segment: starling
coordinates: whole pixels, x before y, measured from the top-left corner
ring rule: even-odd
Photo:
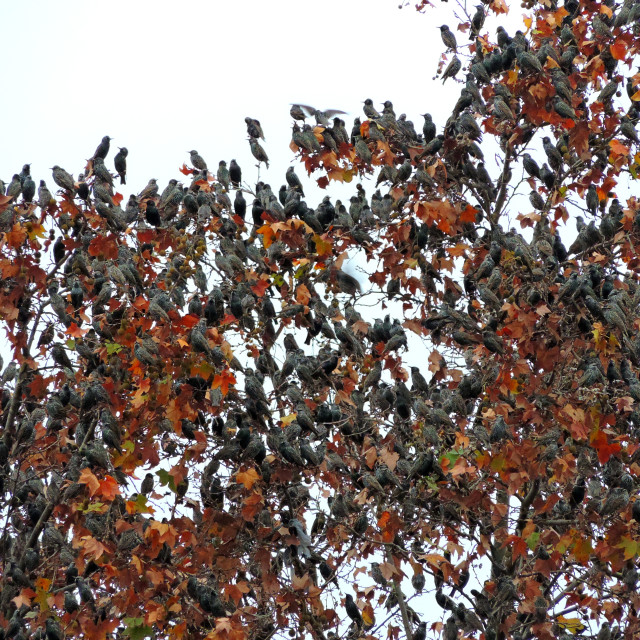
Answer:
[[[256,119],[248,117],[245,117],[245,122],[247,126],[247,133],[251,139],[253,138],[265,140],[262,128],[261,127],[260,122]]]
[[[361,287],[359,281],[352,276],[341,270],[336,270],[336,280],[339,288],[342,292],[352,296],[361,291]]]
[[[153,200],[149,199],[146,202],[145,214],[145,218],[147,223],[155,227],[159,227],[162,222],[159,210],[158,209]]]
[[[141,202],[146,199],[158,197],[158,190],[157,179],[150,179],[148,183],[144,188],[138,195],[138,201]]]
[[[347,614],[352,621],[355,622],[358,628],[361,628],[363,623],[362,617],[359,609],[353,598],[350,594],[347,594],[345,598],[345,609]]]
[[[484,84],[488,84],[491,82],[491,78],[484,65],[480,62],[476,62],[471,65],[470,70],[474,77],[480,82]]]
[[[620,131],[627,139],[632,141],[640,145],[640,139],[639,139],[635,128],[633,124],[630,120],[624,120],[620,126]]]
[[[94,596],[90,588],[84,579],[78,576],[75,580],[82,603],[87,603],[94,604],[95,600]]]
[[[609,27],[599,15],[596,15],[592,21],[591,26],[595,34],[600,37],[605,38],[613,38],[612,33]]]
[[[545,162],[540,169],[540,177],[543,182],[548,190],[552,189],[555,183],[555,176],[554,172],[550,170]]]
[[[459,58],[455,54],[453,58],[450,62],[446,68],[442,76],[443,85],[448,78],[453,78],[457,75],[461,68],[462,64]]]
[[[595,185],[591,184],[588,188],[586,194],[585,199],[588,211],[595,216],[599,205],[599,197]]]
[[[264,162],[267,168],[269,168],[269,159],[263,147],[259,143],[256,137],[250,137],[250,147],[252,155],[255,157],[259,164]]]
[[[424,588],[426,581],[424,573],[414,573],[411,579],[412,586],[417,592],[421,592]]]
[[[297,176],[293,167],[288,167],[286,174],[286,179],[287,183],[291,189],[298,191],[303,198],[305,196],[299,177]]]
[[[27,176],[22,184],[22,193],[24,202],[32,202],[36,192],[36,185],[34,180],[29,176]]]
[[[84,180],[84,176],[81,172],[78,177],[78,181],[77,194],[80,199],[84,201],[88,201],[90,192],[89,190],[89,186]]]
[[[555,145],[553,144],[548,136],[544,136],[543,139],[543,147],[549,161],[550,167],[556,171],[562,167],[563,161],[562,156]]]
[[[243,195],[241,190],[237,190],[233,206],[234,208],[234,213],[238,216],[244,221],[247,207],[247,203]]]
[[[365,163],[370,164],[372,160],[372,154],[366,142],[361,138],[363,137],[357,136],[355,143],[355,149],[356,153]]]
[[[198,153],[195,149],[188,152],[190,155],[190,161],[193,167],[199,171],[205,173],[208,169],[207,164],[204,160]]]
[[[494,97],[493,109],[495,114],[501,119],[512,121],[516,120],[515,119],[514,115],[510,108],[500,95]]]
[[[291,106],[290,113],[291,117],[295,120],[302,121],[306,120],[306,114],[303,110],[299,104],[292,104]]]
[[[380,114],[373,105],[372,99],[365,99],[363,110],[368,119],[376,119],[380,118]],[[358,123],[358,131],[359,129],[359,121]]]
[[[416,392],[421,395],[429,395],[429,386],[425,378],[418,367],[413,366],[410,367],[411,371],[412,387],[412,391]]]
[[[111,174],[108,170],[102,158],[96,158],[93,162],[93,172],[96,177],[99,181],[113,187],[113,178]]]
[[[83,302],[84,293],[79,281],[76,279],[73,284],[70,292],[70,296],[73,307],[77,310],[82,306]]]
[[[218,182],[223,185],[225,189],[229,189],[230,178],[230,174],[225,160],[220,160],[218,168],[216,175]]]
[[[512,39],[505,30],[503,26],[499,26],[496,33],[497,43],[500,48],[503,49],[505,48],[511,43]]]
[[[5,195],[12,198],[17,198],[20,194],[22,190],[22,183],[19,174],[14,174],[11,181],[7,187]]]
[[[114,158],[114,164],[116,171],[119,175],[120,179],[120,184],[126,184],[126,160],[128,153],[127,147],[120,147],[118,152]]]
[[[558,96],[555,96],[553,100],[553,106],[556,112],[563,118],[575,120],[577,116],[574,110],[568,103],[563,100]]]
[[[486,15],[482,4],[478,4],[480,5],[476,5],[476,12],[471,20],[470,26],[470,30],[469,39],[473,41],[479,34],[484,24]]]
[[[452,50],[457,53],[457,42],[454,34],[452,33],[447,25],[443,25],[439,27],[441,32],[441,37],[443,42],[447,48]]]
[[[618,88],[618,82],[612,81],[605,85],[598,95],[597,98],[598,101],[604,103],[610,101],[616,93]]]
[[[625,488],[617,487],[611,490],[604,502],[600,511],[600,515],[604,517],[615,514],[625,508],[629,502],[629,493]]]
[[[532,190],[529,197],[530,202],[534,208],[534,209],[542,211],[545,206],[545,201],[541,195],[535,190]]]
[[[542,73],[542,66],[540,62],[535,55],[526,51],[522,51],[517,54],[518,63],[521,69],[522,70],[527,72]]]
[[[47,640],[63,640],[64,637],[61,629],[59,624],[52,618],[47,618],[45,623],[46,635]]]
[[[533,159],[529,153],[523,153],[523,166],[528,175],[532,177],[536,177],[539,179],[541,179],[540,169],[537,163]]]
[[[64,608],[67,613],[72,614],[79,610],[79,604],[76,599],[74,595],[69,591],[65,591],[64,598]]]
[[[376,583],[383,587],[387,587],[387,580],[383,575],[378,562],[371,562],[371,575]]]
[[[60,187],[69,191],[73,192],[75,188],[73,177],[67,172],[63,169],[57,165],[52,166],[52,176],[55,183]]]
[[[110,140],[113,139],[108,136],[104,136],[93,154],[92,159],[98,158],[105,159],[109,151],[110,147]]]
[[[54,361],[58,365],[63,368],[67,368],[73,371],[73,367],[64,347],[57,343],[55,343],[51,348],[51,355]]]
[[[435,138],[436,134],[436,127],[433,122],[431,114],[425,113],[423,116],[425,120],[423,126],[423,133],[425,144],[429,143]]]
[[[242,174],[240,166],[237,163],[235,159],[232,159],[229,168],[229,175],[232,185],[236,188],[240,186]]]
[[[52,195],[48,188],[47,188],[45,180],[40,180],[38,192],[38,204],[41,209],[46,209],[54,200]]]

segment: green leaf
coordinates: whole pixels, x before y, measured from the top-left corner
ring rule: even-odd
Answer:
[[[538,545],[538,543],[540,536],[540,532],[533,532],[527,539],[526,537],[526,542],[529,547],[532,551],[536,549]]]
[[[147,498],[142,494],[137,494],[136,499],[132,502],[135,504],[135,508],[137,513],[153,513],[153,509],[148,506]]]
[[[176,487],[174,477],[165,470],[159,470],[157,473],[158,479],[159,477],[160,483],[164,486],[168,486],[174,492],[176,491]]]
[[[119,353],[122,349],[122,345],[112,342],[107,342],[106,345],[107,353],[110,355],[114,353]]]
[[[638,554],[638,543],[629,537],[623,536],[620,543],[616,546],[624,550],[624,559],[629,560],[634,557]]]
[[[144,638],[153,636],[153,630],[150,626],[144,625],[144,618],[125,618],[123,621],[125,625],[125,634],[129,636],[133,640],[141,640]]]

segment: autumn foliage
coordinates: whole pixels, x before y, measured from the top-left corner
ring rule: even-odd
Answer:
[[[466,639],[639,638],[637,564],[640,553],[640,317],[640,204],[634,191],[640,160],[638,156],[640,3],[527,1],[522,32],[489,34],[483,22],[508,10],[503,0],[492,0],[451,28],[458,46],[443,32],[445,79],[462,89],[449,121],[417,128],[390,104],[365,112],[349,131],[339,117],[294,122],[291,148],[304,171],[330,194],[312,205],[292,174],[281,191],[231,178],[224,162],[215,173],[197,153],[163,192],[153,182],[126,203],[109,175],[100,146],[78,179],[53,172],[60,191],[33,197],[28,165],[0,195],[0,314],[5,332],[0,451],[0,623],[5,637],[265,640],[274,637]],[[266,163],[259,122],[247,119],[251,148],[258,161]],[[329,197],[335,182],[354,185],[348,204]],[[345,266],[351,258],[363,268],[357,279]]]

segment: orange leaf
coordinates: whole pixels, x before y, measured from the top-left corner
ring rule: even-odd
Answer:
[[[628,156],[630,151],[629,148],[616,139],[612,139],[609,144],[611,149],[612,154],[616,156],[622,156],[620,155]]]
[[[36,594],[32,589],[26,588],[21,590],[20,594],[11,600],[16,604],[18,609],[23,605],[29,606],[33,597],[35,597]]]
[[[80,329],[76,323],[72,322],[65,332],[69,335],[75,338],[81,337],[87,333],[89,329]]]
[[[83,550],[83,555],[88,558],[93,559],[94,561],[99,559],[104,553],[106,549],[103,544],[91,536],[83,536],[81,539],[82,541],[79,546],[81,546]]]
[[[255,284],[250,287],[253,293],[259,297],[263,297],[266,291],[270,285],[270,281],[266,278],[262,278]]]
[[[276,236],[270,224],[266,223],[256,231],[263,236],[263,245],[266,249],[271,245],[276,238]]]
[[[96,476],[87,468],[86,468],[81,471],[80,477],[78,483],[87,485],[89,489],[90,497],[93,497],[100,489],[100,482]]]
[[[617,60],[624,60],[626,56],[627,50],[627,45],[623,40],[619,39],[610,47],[611,53],[613,58]]]
[[[258,474],[254,468],[250,468],[249,470],[245,471],[238,472],[236,475],[236,479],[239,483],[243,484],[246,489],[250,490],[259,478]]]
[[[306,305],[310,302],[311,296],[309,291],[305,284],[301,284],[297,287],[296,294],[296,299],[298,303]]]
[[[6,239],[9,245],[14,248],[19,248],[23,243],[27,237],[27,232],[20,224],[16,223],[13,227],[11,231],[6,234]]]
[[[116,496],[120,494],[118,482],[110,475],[104,479],[100,481],[100,493],[103,498],[107,501],[112,501]]]

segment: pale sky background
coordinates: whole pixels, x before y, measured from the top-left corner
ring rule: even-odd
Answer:
[[[446,21],[454,30],[453,10],[462,15],[456,2],[441,4],[418,15],[413,3],[400,10],[395,0],[325,0],[321,3],[293,0],[181,3],[173,1],[115,0],[107,4],[77,0],[4,3],[0,48],[5,88],[14,87],[2,100],[0,136],[0,177],[6,182],[28,162],[36,183],[43,177],[54,191],[50,168],[56,163],[77,177],[104,134],[114,137],[106,165],[111,169],[118,145],[129,149],[127,185],[120,189],[124,196],[139,192],[151,177],[158,179],[161,190],[171,177],[182,177],[177,170],[189,157],[187,151],[195,147],[215,172],[219,160],[236,158],[243,169],[243,179],[255,184],[257,173],[248,145],[244,116],[260,119],[267,141],[263,144],[271,161],[271,170],[260,175],[275,191],[284,181],[285,168],[296,161],[288,146],[291,138],[290,102],[301,102],[320,108],[338,108],[350,113],[345,118],[349,132],[355,116],[362,116],[362,101],[370,96],[379,107],[384,100],[392,99],[397,114],[405,112],[420,132],[423,120],[419,114],[429,111],[441,129],[462,85],[433,79],[443,47],[438,26]],[[514,30],[522,26],[519,5],[511,18]],[[489,16],[484,27],[494,32],[499,20]],[[459,46],[469,42],[463,33],[457,33]],[[467,3],[471,15],[475,10],[472,2]]]

